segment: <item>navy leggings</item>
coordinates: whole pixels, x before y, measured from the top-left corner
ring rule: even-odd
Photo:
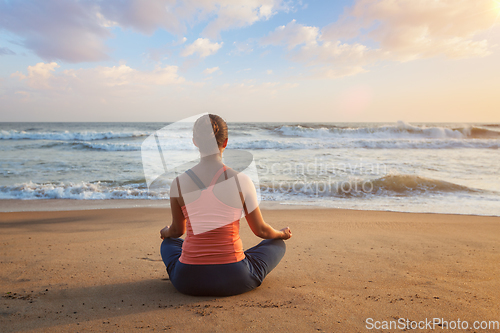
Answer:
[[[175,288],[181,293],[196,296],[228,296],[240,294],[251,290],[259,286],[267,275],[276,267],[284,255],[286,248],[284,241],[279,239],[265,240],[253,247],[245,251],[246,258],[238,262],[226,264],[199,265],[184,264],[178,261],[182,251],[183,238],[167,238],[162,241],[160,252],[171,281]]]

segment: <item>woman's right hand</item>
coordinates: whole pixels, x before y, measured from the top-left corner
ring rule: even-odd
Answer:
[[[280,230],[283,234],[283,237],[282,235],[281,239],[286,240],[292,237],[292,233],[289,227],[286,227]]]

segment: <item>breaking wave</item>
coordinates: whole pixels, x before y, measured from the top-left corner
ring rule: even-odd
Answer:
[[[420,138],[437,139],[500,139],[500,131],[491,128],[487,128],[476,126],[467,126],[454,128],[452,127],[442,127],[436,126],[432,127],[411,125],[400,120],[396,125],[387,125],[376,127],[359,127],[355,128],[325,127],[309,127],[302,125],[286,125],[274,129],[284,136],[308,137],[313,138],[336,137],[340,137],[361,138],[365,139],[369,138],[404,139]]]
[[[264,149],[294,150],[303,149],[345,149],[354,148],[377,149],[453,149],[460,148],[483,149],[500,149],[500,141],[496,140],[464,140],[442,139],[375,139],[365,140],[361,139],[313,140],[306,138],[302,140],[280,139],[273,139],[268,139],[251,140],[245,139],[236,139],[231,142],[229,146],[230,149],[253,149],[257,150]],[[21,146],[16,149],[51,148],[59,146],[75,149],[107,151],[141,151],[141,142],[110,142],[88,141],[53,141],[42,145],[35,145]],[[196,149],[190,140],[179,140],[173,139],[169,142],[162,145],[162,151],[190,151]],[[147,147],[156,150],[156,146]]]
[[[116,199],[161,199],[168,198],[167,193],[150,192],[145,184],[134,184],[130,186],[123,185],[113,186],[109,184],[99,182],[93,183],[86,182],[72,183],[48,183],[40,184],[29,182],[21,184],[8,186],[0,186],[0,199],[66,199],[89,200]]]
[[[112,132],[114,131],[102,132],[89,131],[75,132],[66,131],[62,132],[32,132],[12,130],[0,130],[0,140],[48,140],[71,141],[84,141],[101,140],[119,138],[130,138],[148,136],[151,133],[146,133],[137,131],[131,132]]]
[[[304,181],[260,183],[260,189],[266,200],[279,200],[281,194],[310,197],[313,196],[327,196],[356,197],[368,195],[387,196],[424,196],[432,194],[460,193],[473,194],[479,194],[487,191],[472,188],[450,182],[413,175],[388,175],[379,178],[366,180],[354,179],[348,179],[330,183],[319,181],[302,182]],[[68,183],[35,183],[31,182],[20,184],[0,187],[0,199],[67,199],[90,200],[115,199],[168,199],[168,184],[165,184],[161,191],[149,191],[143,178],[119,183],[111,181]]]
[[[261,182],[260,188],[264,195],[278,194],[316,196],[329,196],[356,197],[369,195],[384,196],[420,196],[434,194],[446,194],[454,193],[477,194],[485,191],[441,180],[433,179],[415,175],[391,174],[380,178],[363,180],[359,179],[348,179],[330,183],[323,181],[314,181],[306,182],[302,181],[288,182],[275,182],[269,183]]]

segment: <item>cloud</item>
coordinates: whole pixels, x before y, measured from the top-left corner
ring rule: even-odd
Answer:
[[[6,30],[18,36],[21,40],[20,44],[31,50],[45,61],[56,61],[60,60],[73,63],[100,61],[108,58],[108,50],[104,42],[112,36],[110,27],[119,27],[133,30],[149,35],[160,29],[179,36],[186,32],[188,28],[209,21],[202,33],[205,38],[218,39],[220,31],[248,26],[258,21],[268,19],[279,11],[287,10],[287,4],[282,0],[246,0],[240,1],[218,0],[106,0],[87,0],[83,1],[73,0],[18,0],[16,1],[0,1],[0,30]]]
[[[208,75],[213,73],[219,70],[219,67],[215,67],[211,68],[208,68],[203,71],[204,74]]]
[[[484,56],[489,54],[488,44],[486,40],[474,40],[475,35],[490,28],[494,25],[498,12],[494,7],[494,2],[490,0],[477,0],[473,1],[463,0],[401,0],[397,1],[389,0],[372,1],[368,0],[359,0],[351,7],[346,9],[337,22],[331,24],[323,29],[321,38],[328,41],[347,40],[354,38],[361,38],[375,41],[389,60],[407,61],[420,58],[427,58],[442,54],[450,58],[460,58]]]
[[[281,0],[245,0],[243,1],[213,1],[213,6],[218,7],[217,14],[217,18],[209,23],[203,31],[203,35],[213,39],[217,38],[220,32],[226,30],[233,28],[239,28],[251,25],[256,22],[262,20],[267,20],[272,16],[276,14],[278,10],[287,10],[287,5]],[[205,2],[210,5],[210,0]],[[205,10],[210,10],[208,5]]]
[[[281,90],[285,90],[292,89],[298,86],[297,84],[283,84],[279,82],[270,82],[256,83],[255,80],[246,80],[242,82],[230,84],[226,83],[219,87],[220,91],[230,93],[231,96],[242,96],[253,95],[257,94],[262,96],[269,95],[274,95]]]
[[[206,57],[210,55],[214,54],[222,47],[223,43],[211,43],[209,39],[203,38],[198,38],[196,41],[186,47],[180,54],[180,55],[184,57],[192,55],[196,53],[202,58]]]
[[[116,22],[116,24],[124,28],[130,28],[145,34],[150,35],[154,33],[159,27],[167,31],[178,34],[185,31],[185,29],[178,17],[174,12],[176,1],[172,0],[108,0],[99,2],[100,12],[103,16],[109,20]]]
[[[0,1],[0,29],[5,29],[21,37],[23,46],[34,51],[42,59],[50,61],[59,59],[70,62],[95,61],[107,59],[106,50],[104,39],[111,36],[110,32],[101,24],[100,19],[97,15],[96,7],[91,2],[85,1],[48,0],[44,1],[27,0],[19,1]]]
[[[101,67],[101,66],[91,69],[67,70],[63,72],[64,75],[72,77],[88,78],[90,82],[100,81],[102,84],[110,87],[127,85],[132,86],[163,86],[182,83],[185,82],[184,78],[177,76],[178,66],[173,66],[157,67],[153,70],[149,71],[142,71],[134,69],[124,64],[121,65],[110,67]]]
[[[321,67],[312,69],[314,76],[320,76],[332,78],[337,77],[356,74],[365,71],[362,67],[376,60],[377,50],[371,50],[367,46],[357,43],[351,44],[338,42],[322,41],[319,32],[319,28],[298,24],[293,20],[285,26],[281,26],[267,36],[261,39],[262,45],[285,45],[289,51],[288,55],[292,61],[304,63],[308,66],[319,66]]]
[[[366,72],[367,68],[381,61],[396,61],[401,62],[444,55],[449,58],[466,58],[487,56],[491,53],[487,40],[476,40],[475,35],[489,29],[495,22],[497,13],[491,0],[468,1],[462,0],[423,0],[419,1],[409,0],[359,0],[351,7],[347,8],[338,20],[319,31],[318,27],[302,25],[293,20],[286,25],[278,27],[260,40],[262,45],[285,45],[288,50],[288,56],[291,60],[313,67],[309,70],[315,76],[332,78]]]
[[[331,78],[356,74],[365,71],[364,67],[376,63],[380,57],[380,50],[376,49],[371,49],[363,44],[355,43],[351,44],[338,42],[318,42],[318,44],[302,47],[291,55],[292,60],[298,62],[302,62],[309,66],[322,66],[318,73],[322,73],[327,77]]]
[[[124,64],[118,66],[108,67],[100,66],[93,68],[64,70],[56,73],[55,70],[60,67],[56,62],[50,63],[39,63],[34,66],[29,66],[27,75],[20,72],[13,73],[11,77],[16,77],[27,84],[27,86],[35,90],[51,90],[61,92],[68,92],[75,91],[82,92],[108,90],[114,88],[125,88],[131,91],[139,89],[147,89],[156,86],[163,86],[180,84],[185,82],[185,79],[177,74],[178,68],[174,66],[157,67],[153,70],[149,71],[140,71],[132,68]]]
[[[237,41],[233,42],[234,48],[230,53],[232,55],[239,55],[251,53],[253,51],[253,47],[254,41],[252,40],[248,40],[245,42],[239,42]]]
[[[277,28],[267,36],[261,39],[261,43],[265,45],[287,45],[288,49],[292,49],[299,45],[303,44],[308,45],[315,45],[317,41],[319,30],[317,27],[306,26],[296,23],[296,20],[293,20],[285,26],[281,26]]]
[[[0,47],[0,56],[3,55],[15,55],[16,53],[9,49],[10,48],[4,47]]]
[[[54,62],[50,63],[39,63],[34,66],[28,66],[27,70],[29,74],[25,75],[20,72],[16,72],[11,75],[11,77],[17,77],[21,80],[26,80],[28,85],[32,88],[37,89],[51,89],[50,81],[54,78],[53,73],[55,69],[60,67],[57,63]]]

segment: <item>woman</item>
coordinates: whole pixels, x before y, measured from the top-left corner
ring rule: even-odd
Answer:
[[[222,154],[228,143],[228,134],[227,125],[221,117],[212,114],[203,116],[196,121],[193,128],[193,143],[200,149],[201,162],[172,181],[170,200],[172,215],[172,224],[161,230],[160,234],[162,239],[161,254],[171,281],[175,288],[182,293],[199,296],[227,296],[239,294],[249,291],[259,286],[267,274],[280,262],[285,252],[284,241],[293,235],[288,227],[277,231],[265,222],[258,206],[256,191],[250,177],[226,167],[222,162]],[[250,227],[255,235],[264,239],[260,244],[244,252],[239,234],[239,221],[243,212]],[[179,238],[187,231],[186,240]]]

